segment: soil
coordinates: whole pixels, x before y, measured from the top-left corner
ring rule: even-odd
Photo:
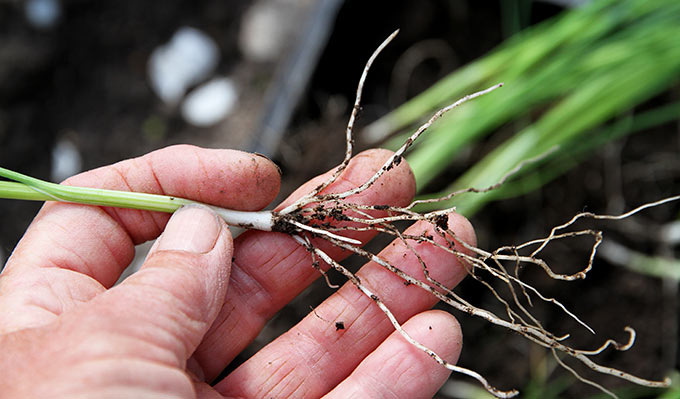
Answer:
[[[251,148],[249,132],[256,127],[269,81],[275,73],[276,63],[259,63],[243,59],[236,40],[243,15],[251,2],[210,0],[201,2],[166,0],[161,8],[144,1],[94,2],[64,1],[63,19],[53,30],[39,31],[28,26],[18,2],[0,2],[0,165],[38,177],[49,178],[51,150],[58,139],[66,137],[76,144],[83,159],[83,169],[92,169],[178,142],[218,148]],[[337,164],[343,156],[343,132],[361,69],[370,53],[396,27],[402,32],[377,61],[365,89],[361,123],[368,123],[435,82],[448,71],[482,56],[508,36],[497,2],[457,1],[411,2],[407,1],[371,2],[347,0],[341,8],[331,35],[289,128],[274,158],[284,172],[283,196],[305,180]],[[680,164],[676,156],[680,145],[680,128],[672,123],[611,144],[578,167],[538,191],[519,198],[492,204],[473,218],[481,247],[492,248],[540,237],[581,210],[612,214],[680,192]],[[554,283],[527,269],[523,273],[549,295],[556,296],[598,332],[598,336],[575,333],[575,344],[595,348],[607,337],[625,340],[624,326],[631,325],[638,331],[638,343],[630,352],[603,355],[603,362],[646,377],[657,378],[678,367],[677,335],[678,284],[630,272],[598,258],[586,282]],[[175,110],[163,105],[148,86],[146,61],[153,48],[167,41],[179,26],[197,26],[215,39],[222,55],[219,72],[237,78],[242,93],[236,113],[212,128],[196,128],[185,123]],[[548,356],[516,336],[460,314],[466,344],[459,364],[480,372],[500,388],[532,389],[522,385],[529,381],[539,386],[543,373],[553,380],[573,380],[565,370],[552,370]],[[677,218],[678,205],[655,208],[625,222],[594,225],[627,246],[646,253],[674,257],[674,248],[658,241],[659,226]],[[331,292],[321,280],[280,313],[240,360],[298,321]],[[0,200],[0,259],[7,257],[41,205],[34,203]],[[393,72],[401,54],[412,45],[433,40],[447,49],[439,59],[423,65],[401,80]],[[536,306],[546,326],[559,331],[579,331],[575,324],[553,310]],[[587,242],[577,241],[567,248],[556,246],[553,257],[581,264],[587,258]],[[469,278],[457,291],[474,303],[493,306],[491,297]],[[491,149],[491,141],[472,151],[466,160],[438,180],[442,186]],[[545,2],[535,2],[525,24],[534,24],[563,10]],[[556,397],[584,397],[597,392],[590,387],[578,383]],[[642,106],[648,107],[677,98],[677,88]],[[614,388],[630,386],[620,381],[595,376],[596,380]],[[645,392],[633,397],[656,397]],[[449,398],[445,388],[438,397]]]

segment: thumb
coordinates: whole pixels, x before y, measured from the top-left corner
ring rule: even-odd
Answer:
[[[95,316],[97,325],[91,327],[129,337],[153,346],[154,350],[145,352],[145,357],[160,357],[152,359],[176,367],[185,367],[186,360],[190,357],[217,316],[223,304],[229,278],[233,248],[232,237],[224,221],[206,207],[190,206],[181,209],[172,216],[162,234],[152,248],[141,269],[117,286],[93,300],[88,313]],[[136,352],[143,349],[133,344],[129,349]]]

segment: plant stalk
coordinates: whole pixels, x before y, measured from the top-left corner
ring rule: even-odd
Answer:
[[[153,194],[61,185],[45,181],[0,167],[0,175],[15,182],[0,181],[0,198],[11,199],[45,201],[56,201],[101,206],[173,213],[183,206],[192,205],[209,207],[230,225],[244,228],[271,231],[274,223],[274,214],[270,211],[263,211],[257,212],[233,210],[218,207],[179,197]]]

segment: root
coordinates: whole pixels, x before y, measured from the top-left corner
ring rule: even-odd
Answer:
[[[583,218],[620,220],[648,208],[679,200],[678,196],[643,205],[629,212],[619,215],[598,215],[591,213],[579,213],[569,221],[552,229],[547,237],[512,246],[502,247],[490,252],[472,246],[457,238],[448,225],[448,215],[455,210],[450,208],[420,214],[413,210],[416,205],[449,200],[459,194],[471,192],[483,193],[495,189],[519,172],[526,163],[538,161],[549,154],[522,162],[504,176],[494,185],[484,188],[470,188],[451,193],[441,198],[414,201],[405,208],[379,204],[365,205],[350,203],[349,198],[370,188],[385,174],[400,163],[405,152],[437,119],[450,110],[472,99],[499,88],[500,84],[462,98],[437,112],[414,132],[398,150],[366,181],[355,188],[339,193],[324,193],[325,189],[335,182],[348,165],[353,153],[353,128],[359,106],[363,85],[370,67],[380,51],[395,37],[397,31],[381,44],[368,61],[360,79],[355,102],[346,131],[346,147],[345,158],[330,177],[311,192],[274,215],[274,224],[283,227],[277,230],[287,232],[312,254],[313,264],[326,276],[319,266],[320,259],[339,272],[377,305],[400,335],[408,342],[448,369],[476,379],[490,393],[499,398],[508,398],[519,394],[516,390],[503,391],[494,387],[478,373],[449,363],[405,332],[389,308],[378,295],[355,275],[313,244],[309,237],[317,237],[375,263],[401,278],[405,285],[417,286],[457,310],[512,331],[551,351],[557,362],[583,382],[593,386],[615,398],[613,393],[597,383],[584,378],[560,357],[570,358],[599,373],[612,375],[639,385],[651,387],[667,387],[670,379],[659,381],[644,379],[622,371],[596,363],[591,358],[611,347],[622,352],[633,346],[636,331],[629,327],[624,328],[629,334],[628,343],[621,344],[609,339],[595,350],[579,350],[566,344],[569,334],[559,336],[546,330],[530,310],[535,299],[552,305],[593,334],[594,330],[556,299],[545,295],[519,278],[518,271],[530,265],[536,266],[552,279],[566,281],[582,280],[592,268],[597,249],[602,240],[602,232],[590,229],[567,231],[578,220]],[[431,277],[426,263],[412,243],[424,243],[440,248],[457,257],[465,267],[469,276],[480,282],[503,306],[506,315],[500,316],[471,304],[440,282]],[[362,248],[358,241],[344,237],[344,232],[371,231],[389,235],[400,241],[417,259],[420,264],[424,279],[419,279],[404,272],[396,265]],[[549,244],[555,241],[582,236],[592,236],[593,242],[586,266],[572,274],[557,273],[540,255]],[[439,239],[427,234],[411,235],[400,232],[395,222],[428,222]],[[495,286],[500,285],[509,293],[504,296]],[[347,222],[340,227],[326,220]],[[385,216],[375,217],[371,211],[380,211]],[[505,265],[513,265],[514,273],[510,274]],[[466,251],[457,250],[457,245]]]

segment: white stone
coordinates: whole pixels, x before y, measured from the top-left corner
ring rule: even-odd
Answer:
[[[55,182],[60,182],[78,173],[82,170],[82,158],[78,149],[70,139],[61,138],[52,149],[51,160],[51,180]]]
[[[25,15],[30,24],[35,27],[41,29],[46,29],[54,27],[60,19],[62,12],[61,2],[58,0],[28,0],[25,2],[24,9]]]
[[[238,94],[236,86],[231,79],[224,77],[217,77],[195,89],[188,94],[181,107],[181,112],[184,119],[190,124],[201,127],[205,127],[213,125],[222,120],[233,111],[238,99]]]
[[[281,55],[299,27],[302,15],[301,10],[303,5],[288,1],[281,1],[263,0],[256,3],[247,11],[242,20],[238,40],[240,49],[248,60],[259,62],[268,62],[275,61]]]
[[[187,89],[205,79],[212,74],[219,62],[219,50],[214,40],[200,30],[189,27],[182,27],[176,32],[168,43],[158,47],[153,51],[148,62],[148,72],[151,86],[157,95],[165,102],[170,105],[176,105],[184,95]]]

